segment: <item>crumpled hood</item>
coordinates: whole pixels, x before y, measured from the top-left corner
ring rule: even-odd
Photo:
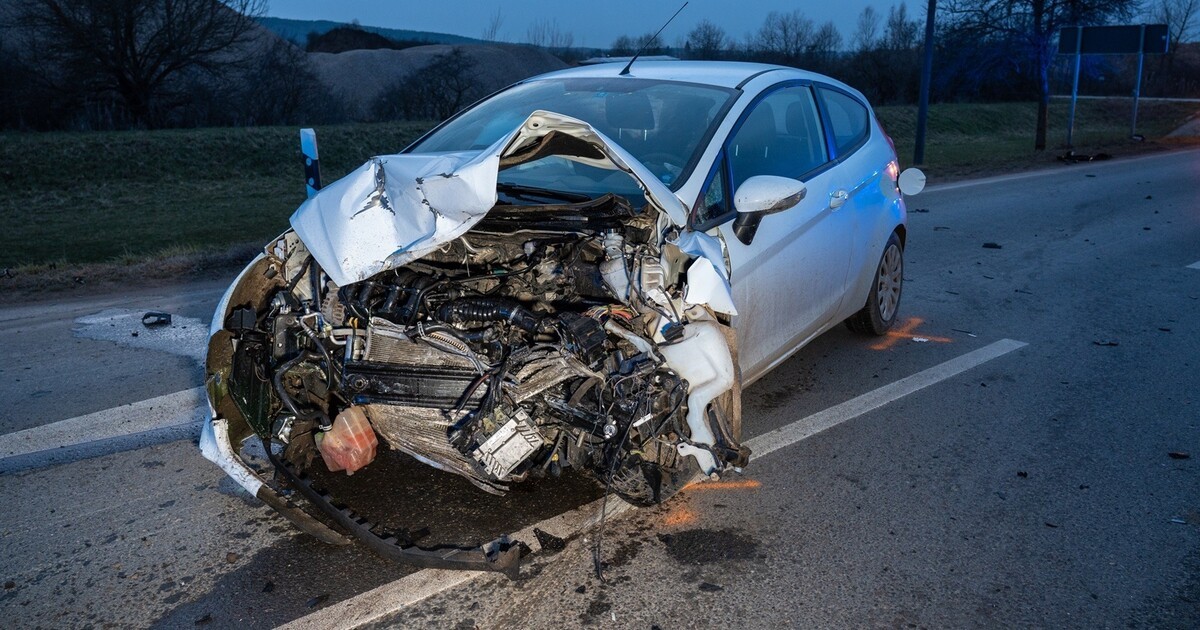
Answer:
[[[337,285],[344,286],[411,262],[467,232],[496,205],[498,173],[502,163],[507,166],[555,154],[599,167],[625,171],[636,180],[650,202],[678,226],[685,225],[687,207],[638,160],[584,121],[539,109],[520,125],[484,151],[446,154],[403,154],[378,156],[304,202],[290,218],[291,225],[317,262]],[[552,134],[564,134],[581,142],[550,142]]]

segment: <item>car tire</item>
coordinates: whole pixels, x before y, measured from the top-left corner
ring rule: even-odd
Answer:
[[[863,308],[846,320],[847,327],[853,331],[864,334],[879,336],[886,334],[892,327],[896,320],[903,288],[903,247],[897,234],[893,233],[888,240],[876,270],[868,297]]]

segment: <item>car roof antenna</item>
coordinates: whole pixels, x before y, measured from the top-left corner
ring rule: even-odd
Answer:
[[[645,41],[643,44],[619,74],[619,76],[629,75],[631,67],[645,49],[649,45],[657,40],[658,36],[689,3],[685,1],[683,4],[652,37]]]

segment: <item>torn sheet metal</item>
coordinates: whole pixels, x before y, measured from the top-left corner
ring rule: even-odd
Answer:
[[[684,303],[691,305],[708,305],[712,310],[734,316],[738,314],[733,302],[730,283],[728,279],[707,257],[700,257],[689,268],[687,272],[687,284],[684,296]]]
[[[679,248],[683,253],[696,258],[687,271],[687,284],[684,300],[688,305],[707,305],[714,311],[732,315],[738,315],[733,300],[726,252],[722,242],[718,239],[702,232],[685,230],[671,243]]]
[[[630,154],[583,121],[550,112],[536,111],[522,124],[487,149],[477,153],[425,154],[401,154],[376,157],[340,180],[324,187],[316,196],[304,202],[290,218],[294,230],[329,277],[340,286],[357,282],[417,259],[468,231],[495,205],[499,169],[503,158],[515,158],[507,164],[519,164],[524,153],[532,160],[545,156],[531,147],[555,131],[584,141],[599,153],[560,156],[603,168],[624,171],[633,177],[646,194],[648,200],[677,225],[684,225],[687,214],[685,205]]]

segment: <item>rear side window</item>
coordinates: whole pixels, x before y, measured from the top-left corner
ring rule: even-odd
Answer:
[[[818,88],[819,93],[829,118],[839,158],[855,149],[864,142],[869,134],[869,111],[857,100],[843,93],[824,88]]]

